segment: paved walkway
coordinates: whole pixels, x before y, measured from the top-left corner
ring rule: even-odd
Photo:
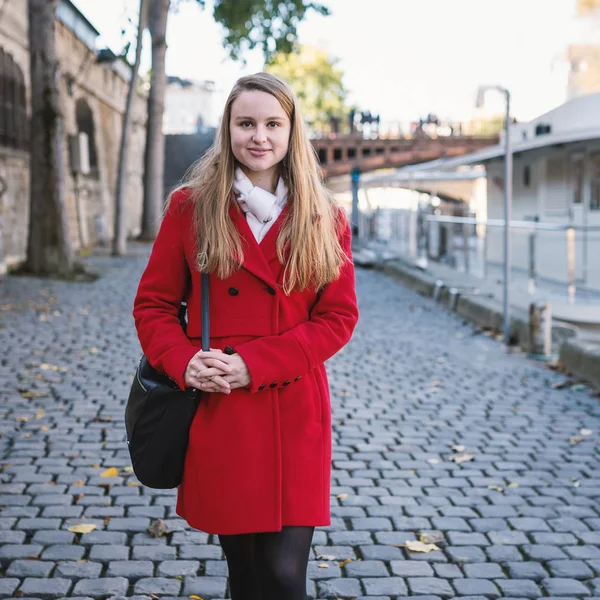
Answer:
[[[475,333],[471,327],[426,299],[373,271],[358,271],[362,319],[352,343],[330,363],[334,407],[333,520],[330,529],[316,531],[309,573],[309,593],[316,598],[418,598],[425,600],[456,598],[600,598],[600,401],[583,388],[552,389],[564,377],[516,354],[507,355],[498,341]],[[52,598],[171,597],[228,598],[226,568],[215,537],[191,530],[173,514],[174,493],[143,489],[134,482],[124,441],[123,406],[139,351],[130,314],[133,295],[148,249],[139,246],[125,259],[94,257],[88,261],[104,275],[94,284],[71,284],[12,277],[0,282],[0,452],[0,505],[0,597]],[[171,533],[157,539],[146,532],[154,519],[163,519]],[[407,541],[434,542],[439,549],[421,553],[408,550]],[[69,529],[80,524],[96,526],[91,533],[75,533]]]

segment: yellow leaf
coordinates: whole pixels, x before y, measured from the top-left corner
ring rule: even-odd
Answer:
[[[80,524],[68,528],[68,531],[75,533],[85,534],[90,533],[96,529],[98,527],[94,524]]]
[[[438,546],[434,544],[426,544],[422,542],[418,541],[412,541],[406,540],[405,544],[408,550],[415,552],[426,553],[433,551],[441,550]]]
[[[89,353],[91,354],[95,354],[99,352],[98,348],[94,347],[93,347],[89,349]]]
[[[28,421],[28,417],[26,416],[21,416],[23,417],[18,417],[14,420],[17,422],[26,422]]]
[[[340,493],[342,494],[338,494],[337,497],[339,499],[344,499],[348,497],[348,494],[346,493]]]
[[[130,482],[126,485],[133,487],[135,487],[139,486],[139,483],[135,482]]]
[[[127,466],[123,468],[123,472],[126,473],[133,473],[133,467],[131,466]]]
[[[192,600],[203,600],[202,598],[196,595],[192,595],[188,597]]]
[[[320,568],[329,568],[329,565],[326,563],[319,563],[318,566]]]
[[[83,480],[78,480],[71,485],[75,486],[83,486],[85,485]]]
[[[510,488],[514,488],[519,487],[519,484],[515,482],[510,482],[512,483],[509,483],[508,487]]]
[[[37,421],[38,420],[44,417],[45,414],[45,410],[42,408],[40,408],[36,413],[35,417]]]
[[[119,474],[117,468],[113,467],[111,467],[100,473],[100,477],[117,477]]]
[[[49,426],[47,425],[43,425],[41,428],[42,431],[47,431],[49,430]]]
[[[497,485],[488,485],[488,489],[495,490],[493,491],[503,492],[504,490],[505,489],[501,486]]]

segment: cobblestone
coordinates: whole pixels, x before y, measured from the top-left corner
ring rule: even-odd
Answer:
[[[551,388],[565,377],[515,352],[507,353],[499,342],[377,272],[358,270],[357,276],[362,318],[352,343],[328,363],[333,412],[332,527],[315,531],[307,585],[311,597],[368,600],[526,599],[600,597],[600,460],[600,403],[586,391]],[[131,303],[149,248],[134,243],[129,257],[112,260],[98,252],[85,260],[103,276],[94,284],[73,284],[10,276],[2,280],[0,303],[16,307],[1,312],[0,345],[8,358],[0,364],[0,495],[4,509],[0,515],[0,597],[142,600],[152,594],[167,600],[179,596],[227,599],[226,563],[216,537],[192,530],[174,514],[175,493],[136,486],[124,440],[123,407],[139,352],[131,317]],[[429,553],[413,553],[403,546],[407,540],[426,540],[427,535],[440,549]],[[147,535],[147,526],[155,518],[163,518],[172,532],[160,539]],[[458,444],[474,459],[460,464],[450,460]],[[82,522],[97,525],[91,534],[75,534],[67,529]],[[579,444],[570,443],[584,428],[593,431]],[[118,477],[101,477],[110,466],[118,469]]]

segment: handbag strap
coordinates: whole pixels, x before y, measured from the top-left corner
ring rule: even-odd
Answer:
[[[210,351],[210,325],[209,302],[209,277],[208,273],[201,273],[201,302],[202,344],[202,351]]]

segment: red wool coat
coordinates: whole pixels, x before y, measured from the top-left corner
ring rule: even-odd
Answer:
[[[249,389],[237,389],[228,394],[205,394],[192,425],[182,484],[178,488],[177,512],[193,527],[209,533],[226,534],[278,531],[284,526],[325,526],[330,524],[331,409],[325,362],[348,342],[358,319],[353,264],[347,263],[338,280],[327,285],[320,295],[308,290],[286,296],[281,289],[283,270],[276,253],[276,241],[287,207],[259,245],[234,200],[229,213],[243,241],[244,265],[226,280],[211,274],[210,292],[211,314],[210,347],[223,350],[229,345],[246,361],[252,380]],[[194,245],[191,231],[192,205],[184,202],[186,192],[176,193],[163,221],[134,301],[134,317],[142,349],[155,368],[166,373],[183,388],[186,365],[201,346],[200,275],[196,269]],[[189,309],[187,337],[176,319],[180,302],[185,296]],[[341,236],[344,249],[350,254],[350,231],[346,221]]]

